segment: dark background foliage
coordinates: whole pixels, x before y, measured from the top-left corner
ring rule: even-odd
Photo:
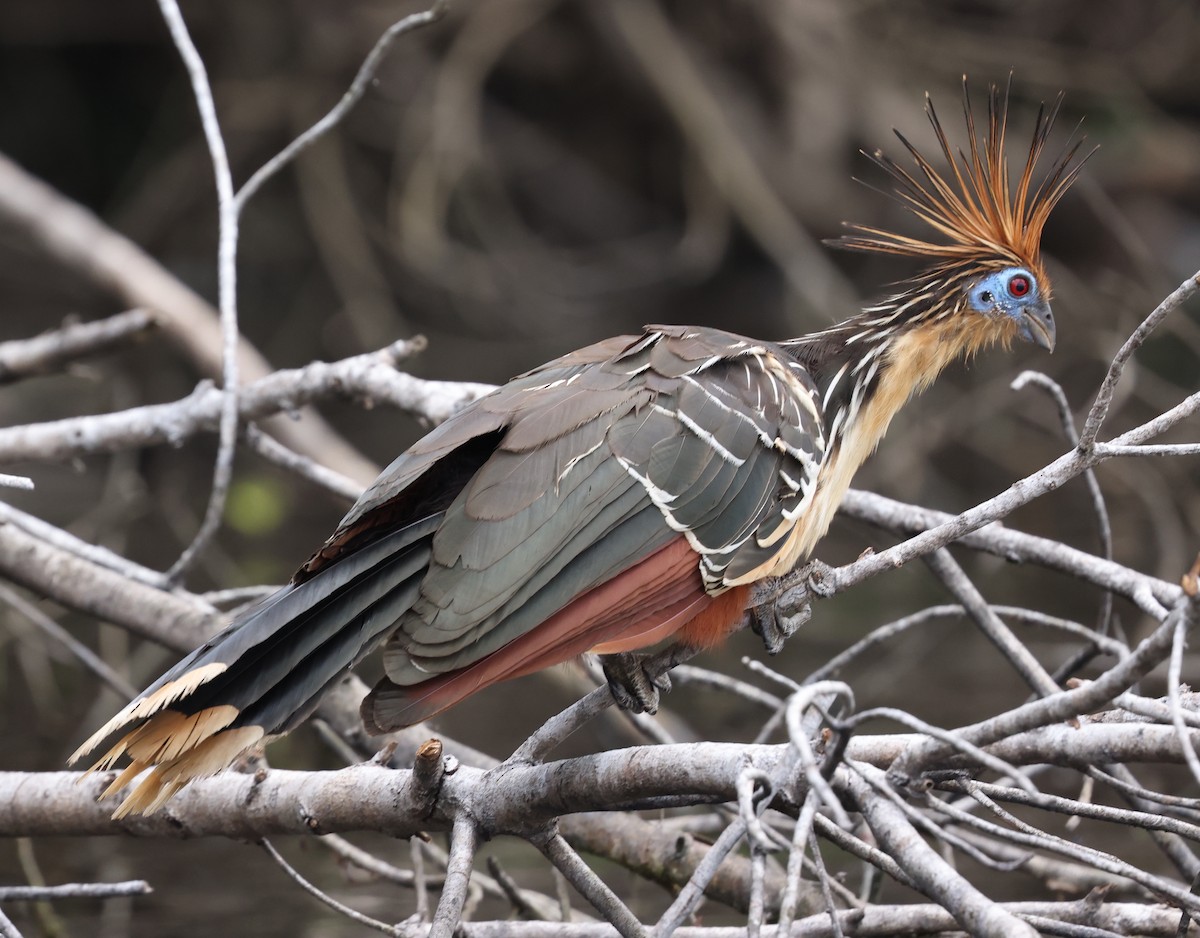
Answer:
[[[987,83],[1012,81],[1012,149],[1023,147],[1039,102],[1067,93],[1054,146],[1078,124],[1099,150],[1049,226],[1044,243],[1054,283],[1060,347],[1050,359],[1025,346],[956,368],[899,419],[859,485],[950,511],[964,509],[1064,450],[1055,410],[1039,392],[1007,389],[1022,368],[1047,370],[1083,409],[1121,339],[1200,259],[1200,7],[1178,1],[887,3],[870,0],[691,0],[660,4],[598,0],[461,0],[442,23],[400,41],[364,101],[345,123],[257,196],[245,216],[239,268],[242,330],[278,367],[346,356],[420,331],[431,344],[412,368],[423,376],[497,382],[572,348],[650,322],[697,322],[771,338],[808,332],[842,317],[911,271],[908,263],[839,253],[820,245],[847,219],[917,231],[899,207],[851,179],[883,184],[859,148],[899,150],[893,126],[924,147],[933,145],[921,111],[925,91],[960,142],[960,78],[968,73],[978,105]],[[215,295],[215,213],[212,177],[189,87],[154,4],[148,0],[7,0],[0,8],[0,151],[98,214],[206,295]],[[210,72],[236,178],[240,181],[337,101],[374,40],[413,3],[207,0],[183,8]],[[36,850],[50,880],[150,876],[160,893],[136,906],[129,932],[147,935],[226,927],[236,934],[342,935],[354,929],[316,914],[252,848],[223,844],[44,844]],[[160,569],[189,541],[204,506],[214,445],[203,441],[65,466],[33,466],[38,489],[13,501],[77,533]],[[345,506],[249,457],[240,458],[225,531],[189,583],[195,589],[282,580],[336,522]],[[9,615],[0,660],[4,769],[52,769],[118,700],[100,694]],[[894,701],[947,726],[967,721],[1021,691],[964,625],[932,626],[851,676],[863,704]],[[200,379],[178,355],[153,339],[67,372],[0,389],[0,422],[15,424],[180,398]],[[1117,556],[1134,566],[1174,580],[1195,548],[1200,519],[1194,460],[1164,465],[1109,463],[1100,474],[1113,511]],[[119,311],[114,301],[0,222],[0,341]],[[943,597],[923,568],[906,569],[824,605],[779,665],[797,677],[872,626]],[[1197,385],[1200,327],[1194,310],[1169,322],[1128,376],[1113,431],[1167,407]],[[448,731],[501,755],[568,694],[537,678],[496,692],[441,721]],[[1089,622],[1098,598],[1042,575],[975,558],[971,570],[992,601],[1018,600]],[[409,418],[340,405],[325,414],[372,458],[385,463],[421,431]],[[1016,516],[1011,523],[1094,550],[1096,526],[1081,484]],[[693,726],[713,738],[747,738],[757,729],[723,700],[688,691]],[[141,684],[166,658],[105,628],[95,640]],[[839,523],[820,556],[840,562],[886,540],[876,531]],[[309,864],[328,884],[401,919],[410,899],[341,885],[320,853]],[[271,751],[276,763],[319,764],[324,756],[304,738]],[[0,880],[24,880],[14,847],[0,845]],[[738,638],[724,667],[760,650],[752,638]],[[109,905],[104,927],[125,934],[121,906]],[[82,934],[97,910],[70,907]],[[80,635],[97,636],[94,622],[66,617]],[[1136,634],[1136,614],[1119,609]]]

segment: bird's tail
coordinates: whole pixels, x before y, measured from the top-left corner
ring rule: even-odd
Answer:
[[[104,797],[118,792],[146,769],[150,769],[113,815],[153,812],[190,780],[218,773],[261,739],[290,731],[312,711],[328,686],[376,645],[416,599],[439,514],[396,530],[334,562],[309,579],[289,586],[236,619],[230,626],[167,672],[89,738],[71,757],[72,764],[120,731],[124,732],[88,771],[107,770],[125,755],[131,762],[106,789]]]

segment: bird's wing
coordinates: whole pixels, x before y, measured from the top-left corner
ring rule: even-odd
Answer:
[[[487,684],[556,663],[596,645],[611,649],[651,644],[699,612],[728,586],[726,575],[759,566],[779,545],[762,543],[761,534],[802,513],[814,490],[825,443],[815,389],[804,369],[776,347],[708,328],[655,327],[613,356],[564,378],[554,371],[537,370],[482,403],[485,408],[505,414],[509,425],[493,455],[447,509],[417,601],[384,647],[386,682],[377,688],[366,711],[380,727],[418,721]]]
[[[429,563],[432,539],[446,508],[493,452],[508,422],[502,408],[480,406],[485,398],[435,429],[387,467],[357,501],[327,541],[300,568],[287,586],[261,603],[237,616],[228,627],[193,651],[143,691],[80,747],[70,761],[74,761],[121,728],[136,730],[166,708],[191,719],[208,711],[219,713],[229,729],[256,727],[260,735],[286,732],[307,715],[327,683],[371,650],[417,598],[417,587]],[[538,369],[565,378],[595,362],[604,361],[636,338],[624,335],[575,352]],[[123,752],[118,745],[104,759],[110,761]],[[512,393],[508,386],[494,393]]]

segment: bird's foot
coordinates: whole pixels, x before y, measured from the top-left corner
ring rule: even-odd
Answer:
[[[774,656],[779,653],[788,639],[811,617],[811,607],[806,605],[793,615],[782,615],[774,603],[759,607],[753,607],[751,611],[751,628],[762,640],[767,653]]]
[[[668,670],[692,655],[685,646],[673,645],[658,652],[624,652],[601,656],[601,666],[613,697],[618,706],[634,713],[657,713],[662,695],[670,691],[672,685]]]
[[[809,568],[806,567],[785,576],[761,581],[755,585],[749,610],[751,629],[760,636],[768,653],[773,656],[782,649],[787,639],[811,618],[811,607],[809,595]]]

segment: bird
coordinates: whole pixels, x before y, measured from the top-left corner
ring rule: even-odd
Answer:
[[[247,750],[295,728],[313,711],[325,689],[379,646],[385,675],[361,704],[365,727],[375,734],[423,722],[490,685],[594,652],[602,655],[618,703],[653,710],[657,684],[637,666],[643,650],[667,641],[691,649],[714,646],[751,615],[772,651],[780,640],[758,608],[759,590],[798,567],[825,534],[857,469],[876,447],[897,411],[953,361],[1019,339],[1052,352],[1056,338],[1049,279],[1039,250],[1043,227],[1083,166],[1073,133],[1038,184],[1034,179],[1063,98],[1039,108],[1022,170],[1012,182],[1006,157],[1009,89],[988,88],[986,126],[979,132],[964,77],[967,150],[954,150],[927,94],[925,110],[945,166],[941,171],[897,130],[911,169],[879,150],[866,154],[891,180],[893,196],[933,232],[927,238],[856,224],[837,243],[852,250],[915,258],[924,264],[891,295],[830,327],[798,338],[767,342],[707,327],[660,325],[598,342],[522,374],[444,422],[390,464],[288,583],[160,677],[79,747],[72,764],[120,733],[91,770],[107,770],[128,759],[103,795],[114,795],[136,781],[115,815],[154,812],[189,781],[221,772]]]

